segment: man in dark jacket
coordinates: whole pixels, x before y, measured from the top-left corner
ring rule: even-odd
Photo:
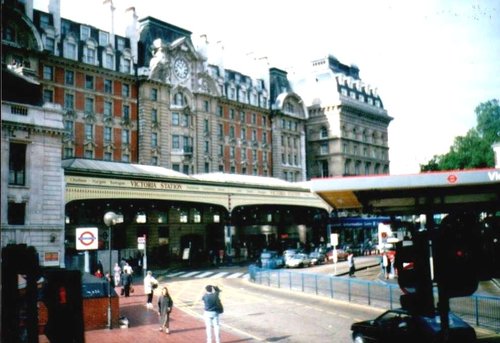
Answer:
[[[126,271],[122,273],[122,280],[121,280],[123,287],[123,294],[126,296],[124,297],[129,297],[130,293],[130,290],[132,282],[132,276],[127,269]]]

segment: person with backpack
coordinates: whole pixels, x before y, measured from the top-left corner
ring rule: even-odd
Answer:
[[[220,290],[217,286],[207,285],[205,288],[205,293],[202,297],[204,304],[204,316],[206,328],[206,333],[207,343],[212,343],[212,327],[216,343],[220,343],[220,328],[219,315],[223,313],[223,307],[219,296]]]

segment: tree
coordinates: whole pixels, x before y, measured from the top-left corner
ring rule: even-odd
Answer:
[[[426,164],[419,166],[422,172],[427,171],[448,170],[478,168],[494,167],[495,161],[492,146],[494,142],[500,142],[500,105],[498,99],[494,99],[478,105],[475,110],[477,121],[477,127],[469,130],[465,136],[461,136],[455,137],[454,142],[448,153],[441,155],[434,155],[432,159]]]

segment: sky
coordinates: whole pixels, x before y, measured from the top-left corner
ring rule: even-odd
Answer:
[[[500,99],[500,0],[428,0],[412,1],[390,0],[257,0],[247,1],[225,0],[184,0],[180,1],[156,0],[113,0],[115,8],[115,33],[121,34],[121,12],[133,5],[139,18],[151,16],[190,31],[196,47],[201,35],[206,35],[210,45],[219,42],[224,46],[224,61],[226,68],[244,72],[254,60],[267,60],[270,66],[286,70],[291,78],[307,69],[312,61],[332,54],[345,64],[355,64],[359,67],[361,80],[377,89],[388,115],[394,118],[389,127],[389,153],[391,174],[405,174],[418,173],[420,164],[425,164],[435,155],[447,153],[456,136],[463,136],[476,125],[475,107],[491,99]],[[61,0],[62,17],[105,29],[109,28],[110,18],[105,13],[102,0]],[[47,10],[48,0],[34,0],[35,9]]]

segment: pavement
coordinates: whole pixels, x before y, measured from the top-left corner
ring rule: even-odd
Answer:
[[[146,299],[141,279],[134,281],[134,293],[129,297],[119,296],[120,316],[126,317],[130,323],[128,328],[119,328],[85,331],[85,342],[90,343],[98,342],[115,343],[120,343],[161,342],[190,343],[206,341],[205,325],[200,312],[199,316],[194,316],[185,312],[178,308],[174,307],[170,317],[170,333],[168,334],[159,331],[159,319],[157,309],[157,299],[156,294],[153,300],[154,309],[147,309],[145,305]],[[221,342],[227,343],[246,342],[252,341],[252,339],[228,330],[221,326]],[[50,343],[45,335],[39,336],[39,343]],[[221,320],[223,323],[223,314]],[[119,295],[119,287],[117,289]]]

